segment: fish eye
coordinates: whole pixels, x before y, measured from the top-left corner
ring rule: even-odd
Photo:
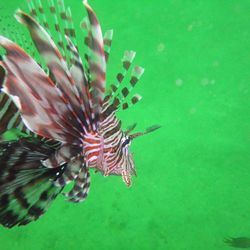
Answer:
[[[129,137],[127,136],[123,138],[122,141],[122,147],[125,147],[130,144],[131,141]]]

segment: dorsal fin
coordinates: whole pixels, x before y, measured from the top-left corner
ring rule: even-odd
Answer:
[[[103,40],[104,40],[104,49],[106,64],[108,61],[108,60],[111,48],[113,35],[113,30],[109,30],[105,32]]]

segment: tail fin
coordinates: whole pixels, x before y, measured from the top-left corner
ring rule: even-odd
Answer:
[[[5,142],[0,143],[0,224],[6,227],[10,228],[16,225],[25,225],[34,220],[36,220],[47,211],[52,202],[62,190],[64,187],[58,187],[53,184],[53,181],[59,177],[64,172],[64,166],[53,169],[48,169],[41,165],[41,160],[43,160],[54,151],[52,148],[38,140],[28,138],[24,138],[17,141]]]

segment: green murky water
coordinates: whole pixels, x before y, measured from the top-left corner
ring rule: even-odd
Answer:
[[[115,32],[108,69],[108,83],[112,82],[116,72],[120,70],[120,59],[125,49],[132,49],[137,52],[136,63],[145,67],[146,71],[136,90],[144,99],[136,106],[120,114],[124,127],[137,121],[140,130],[153,124],[161,124],[162,128],[156,132],[135,141],[132,147],[139,177],[133,179],[133,186],[128,190],[119,177],[109,177],[105,178],[98,174],[92,174],[91,192],[86,202],[79,204],[72,204],[65,202],[63,196],[57,199],[47,213],[36,222],[24,227],[15,228],[11,230],[0,228],[0,250],[87,249],[125,249],[214,250],[233,249],[224,242],[224,238],[235,237],[235,247],[250,247],[249,240],[242,237],[250,237],[250,88],[250,1],[222,0],[199,1],[169,0],[133,0],[122,1],[100,0],[88,0],[98,16],[104,30],[113,28]],[[85,13],[80,0],[68,1],[77,24]],[[13,0],[0,3],[5,4],[3,13],[9,15],[19,6],[23,5],[22,1]],[[5,26],[5,19],[0,25]]]

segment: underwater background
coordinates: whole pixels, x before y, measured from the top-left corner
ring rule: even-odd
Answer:
[[[79,205],[65,202],[63,196],[59,196],[45,215],[37,221],[26,226],[10,229],[0,228],[0,250],[113,249],[221,250],[250,247],[250,94],[249,90],[250,78],[250,0],[244,0],[199,0],[129,0],[123,1],[101,0],[89,0],[99,19],[103,30],[114,28],[114,35],[108,67],[108,83],[112,82],[116,74],[121,68],[121,58],[125,49],[137,51],[136,63],[145,67],[145,73],[135,90],[143,96],[142,101],[134,107],[119,114],[125,128],[137,121],[139,132],[154,124],[160,124],[163,128],[153,133],[142,137],[135,141],[132,146],[138,176],[133,178],[133,186],[127,189],[120,177],[105,177],[91,172],[91,191],[87,200]],[[16,27],[14,31],[27,34],[26,29],[15,21],[12,15],[17,8],[27,8],[23,0],[1,1],[1,15],[0,30],[7,30]],[[76,28],[86,13],[80,0],[65,0],[65,4],[71,7]]]

